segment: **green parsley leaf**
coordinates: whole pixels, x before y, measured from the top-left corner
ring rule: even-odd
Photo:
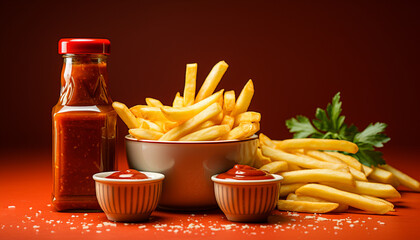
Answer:
[[[374,166],[386,164],[382,156],[382,153],[378,151],[370,150],[360,150],[357,152],[358,153],[351,155],[357,159],[363,164],[367,166]]]
[[[326,110],[320,108],[316,108],[315,117],[311,122],[307,117],[300,115],[293,119],[286,120],[286,125],[291,133],[294,133],[293,138],[313,138],[336,139],[351,141],[358,145],[359,151],[355,154],[349,154],[356,158],[363,164],[369,166],[376,166],[380,164],[385,164],[383,157],[381,152],[375,150],[375,148],[383,147],[383,144],[389,141],[390,139],[384,132],[387,126],[385,123],[379,123],[371,124],[362,131],[360,132],[355,125],[347,125],[345,122],[345,116],[341,115],[342,109],[342,103],[340,100],[340,93],[338,92],[333,98],[331,103],[328,103]]]
[[[356,144],[358,143],[362,144],[371,145],[378,148],[383,147],[383,143],[389,142],[390,138],[384,134],[381,133],[385,131],[385,130],[387,126],[386,124],[377,122],[379,123],[371,124],[366,128],[366,129],[361,132],[356,134],[353,140]]]
[[[308,118],[300,115],[296,116],[298,117],[286,121],[286,125],[289,129],[290,132],[295,133],[293,138],[305,138],[309,136],[314,135],[320,134],[311,124]]]

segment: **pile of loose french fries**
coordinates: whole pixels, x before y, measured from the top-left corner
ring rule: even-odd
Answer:
[[[389,165],[382,165],[378,167],[369,167],[362,164],[357,159],[339,152],[354,153],[358,151],[357,145],[348,141],[324,139],[289,139],[281,141],[272,140],[260,132],[259,139],[260,144],[255,159],[254,166],[268,172],[282,175],[284,179],[280,188],[280,199],[276,205],[279,210],[314,213],[343,212],[351,207],[378,214],[384,214],[390,211],[394,211],[394,205],[388,200],[402,197],[396,189],[400,184],[414,191],[420,191],[420,183],[414,179]]]
[[[228,67],[226,62],[220,61],[213,67],[196,95],[196,87],[197,63],[187,64],[186,69],[185,84],[183,96],[178,92],[175,96],[171,107],[163,105],[161,101],[153,98],[145,98],[146,105],[138,105],[134,106],[129,109],[125,104],[118,102],[113,102],[113,107],[117,113],[129,129],[129,133],[134,137],[140,140],[185,141],[203,141],[244,139],[249,137],[259,131],[260,127],[261,114],[257,112],[248,111],[254,92],[254,87],[251,79],[247,82],[236,100],[234,90],[224,92],[224,89],[214,93],[216,88]]]

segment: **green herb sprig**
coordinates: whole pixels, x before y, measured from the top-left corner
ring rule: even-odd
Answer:
[[[316,108],[315,118],[311,122],[307,117],[299,115],[292,119],[286,120],[286,125],[291,133],[294,133],[294,138],[311,138],[334,139],[345,140],[350,141],[358,145],[359,151],[355,154],[349,154],[357,159],[363,164],[367,166],[375,166],[385,164],[383,157],[381,152],[376,150],[376,148],[382,148],[383,144],[389,141],[390,139],[384,132],[387,126],[385,123],[378,122],[373,124],[369,124],[361,133],[355,125],[347,125],[345,122],[345,116],[341,115],[342,109],[342,103],[340,100],[340,91],[333,98],[331,103],[328,104],[325,110],[320,108]]]

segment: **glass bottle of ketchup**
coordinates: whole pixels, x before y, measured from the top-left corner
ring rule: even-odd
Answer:
[[[53,108],[52,112],[53,132],[53,185],[52,202],[55,210],[60,211],[91,209],[100,209],[95,193],[95,183],[91,176],[98,172],[115,170],[116,113],[112,107],[112,101],[109,94],[108,87],[107,58],[110,52],[110,41],[106,39],[74,39],[60,39],[59,44],[59,53],[63,54],[64,62],[61,77],[61,86],[60,97],[57,104]]]

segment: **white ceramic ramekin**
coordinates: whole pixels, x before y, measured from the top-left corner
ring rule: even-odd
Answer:
[[[253,180],[218,179],[216,174],[211,178],[214,183],[214,190],[217,202],[220,208],[224,213],[228,220],[238,222],[262,222],[266,221],[271,212],[275,209],[276,204],[279,197],[280,183],[283,178],[281,175],[272,174],[275,179]]]
[[[152,212],[156,209],[162,190],[162,182],[165,177],[162,173],[142,172],[148,176],[148,179],[113,179],[105,178],[116,171],[111,172],[104,172],[93,175],[93,179],[95,180],[96,194],[99,204],[109,220],[120,222],[135,222],[146,221]]]

